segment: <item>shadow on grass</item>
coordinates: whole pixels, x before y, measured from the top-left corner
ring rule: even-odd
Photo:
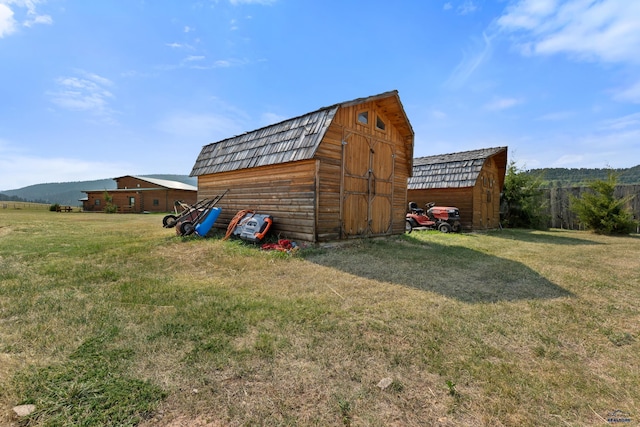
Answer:
[[[539,299],[549,299],[574,296],[570,292],[553,283],[537,272],[520,263],[462,247],[441,245],[433,242],[424,242],[407,236],[403,238],[364,242],[357,245],[338,249],[326,249],[310,252],[304,256],[308,261],[331,268],[335,268],[350,274],[378,281],[401,285],[435,293],[467,303],[490,303],[494,302]]]
[[[525,230],[519,229],[515,230],[507,229],[502,230],[493,230],[485,232],[488,235],[495,237],[518,241],[523,241],[533,243],[537,243],[563,245],[601,245],[601,243],[590,240],[577,237],[566,237],[567,230],[560,231],[550,230],[543,231],[533,230]]]

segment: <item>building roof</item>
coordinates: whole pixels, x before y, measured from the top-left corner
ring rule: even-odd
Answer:
[[[413,159],[413,174],[408,181],[408,190],[448,188],[462,188],[474,186],[481,170],[488,158],[495,156],[498,163],[498,169],[503,171],[500,178],[500,189],[502,187],[506,170],[507,147],[497,147],[417,158]]]
[[[203,147],[197,159],[190,175],[197,176],[295,161],[306,160],[313,158],[319,145],[339,108],[374,101],[379,102],[381,107],[404,136],[413,139],[413,131],[399,99],[397,91],[391,91],[373,96],[354,100],[319,109],[310,113],[233,137],[209,144]]]
[[[122,177],[114,178],[116,181],[121,178],[130,177],[134,178],[138,180],[147,182],[153,185],[153,188],[161,187],[169,189],[195,191],[197,191],[197,187],[192,185],[187,184],[179,181],[168,180],[155,178],[128,175]]]

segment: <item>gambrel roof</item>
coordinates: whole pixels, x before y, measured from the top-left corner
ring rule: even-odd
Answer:
[[[190,175],[195,176],[275,164],[312,158],[336,112],[339,107],[330,107],[273,125],[207,145],[202,148]]]
[[[403,136],[413,141],[413,132],[396,90],[365,98],[361,98],[327,107],[307,114],[233,137],[209,144],[203,147],[189,176],[197,176],[289,162],[312,159],[316,152],[339,107],[374,101],[378,103]]]
[[[416,158],[413,161],[413,174],[408,181],[408,190],[473,187],[487,159],[495,156],[498,163],[498,169],[502,171],[500,181],[500,187],[502,189],[504,172],[506,172],[507,147],[496,147],[456,153]]]

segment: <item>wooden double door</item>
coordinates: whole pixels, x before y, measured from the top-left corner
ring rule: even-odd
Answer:
[[[390,142],[362,134],[352,133],[343,139],[342,184],[342,204],[341,209],[343,237],[347,238],[351,237],[383,235],[391,234],[393,215],[394,147]]]

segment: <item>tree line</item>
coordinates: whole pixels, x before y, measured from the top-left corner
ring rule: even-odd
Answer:
[[[2,193],[0,193],[0,201],[15,201],[22,202],[26,201],[20,198],[21,197],[13,196],[9,196]]]
[[[545,181],[546,174],[540,172],[526,171],[518,168],[512,161],[507,169],[501,203],[501,222],[505,227],[544,229],[552,227],[579,229],[587,229],[604,234],[628,234],[639,230],[640,204],[638,198],[640,194],[640,185],[619,184],[619,171],[609,169],[604,176],[595,173],[590,176],[599,178],[590,178],[585,182],[581,181],[567,185],[559,185],[559,181]],[[573,178],[581,176],[585,175],[575,174]]]
[[[614,173],[617,178],[617,183],[621,185],[630,184],[640,184],[640,165],[629,168],[621,168],[617,169],[607,168],[551,168],[524,170],[520,171],[524,173],[538,178],[542,187],[561,187],[586,186],[593,181],[598,180],[607,180],[610,173]]]

